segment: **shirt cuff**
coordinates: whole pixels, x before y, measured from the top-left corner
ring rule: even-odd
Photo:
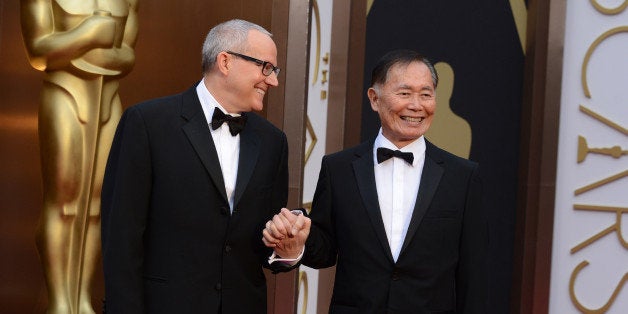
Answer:
[[[272,255],[268,258],[268,263],[269,265],[275,262],[283,262],[291,266],[292,266],[298,263],[302,258],[304,253],[305,248],[304,246],[300,254],[297,258],[292,259],[286,258],[282,258],[277,255],[276,252],[273,251]]]

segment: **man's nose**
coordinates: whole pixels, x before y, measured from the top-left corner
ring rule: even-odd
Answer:
[[[273,72],[270,75],[266,76],[265,81],[268,85],[275,87],[279,85],[278,78],[277,74]]]
[[[420,94],[416,94],[414,92],[410,98],[410,100],[408,106],[409,109],[418,110],[421,108],[422,108],[422,100]]]

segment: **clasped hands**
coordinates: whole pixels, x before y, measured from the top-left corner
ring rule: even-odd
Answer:
[[[274,249],[275,254],[285,259],[297,259],[303,253],[305,242],[310,232],[311,220],[297,210],[293,211],[286,208],[282,208],[279,214],[274,215],[272,219],[267,222],[265,227],[262,232],[263,236],[262,240],[267,247]]]

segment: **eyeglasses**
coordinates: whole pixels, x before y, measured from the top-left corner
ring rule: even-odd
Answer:
[[[273,72],[277,75],[279,75],[281,69],[275,66],[270,62],[257,59],[249,56],[234,52],[230,51],[226,51],[226,53],[239,57],[245,60],[250,61],[262,66],[262,72],[265,76],[269,76]]]

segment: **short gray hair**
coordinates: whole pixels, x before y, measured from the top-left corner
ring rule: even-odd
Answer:
[[[206,36],[202,49],[202,69],[203,73],[208,72],[216,62],[217,55],[221,52],[231,50],[238,52],[246,51],[247,40],[248,34],[250,30],[256,30],[272,38],[272,34],[264,28],[256,24],[240,19],[234,19],[219,24],[212,28]]]

